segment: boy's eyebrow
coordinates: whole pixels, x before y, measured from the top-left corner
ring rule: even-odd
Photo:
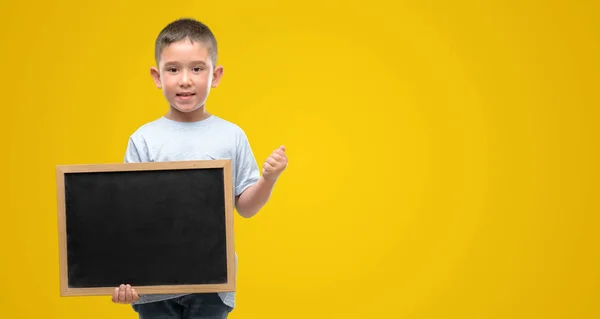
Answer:
[[[200,60],[196,61],[191,61],[190,64],[198,65],[197,64],[205,65],[208,64],[204,61]],[[164,64],[165,66],[172,65],[179,65],[180,63],[181,62],[173,61],[168,61]]]

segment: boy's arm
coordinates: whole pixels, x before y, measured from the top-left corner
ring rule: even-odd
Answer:
[[[254,216],[267,202],[271,194],[275,184],[279,176],[287,166],[287,157],[285,153],[285,147],[281,146],[269,156],[263,165],[262,175],[257,182],[252,185],[245,190],[238,196],[236,196],[236,207],[239,214],[244,217],[247,218]]]

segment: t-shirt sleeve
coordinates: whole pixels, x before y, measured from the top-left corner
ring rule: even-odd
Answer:
[[[124,158],[125,163],[148,162],[147,152],[144,147],[142,143],[136,142],[136,140],[133,136],[129,138]]]
[[[243,131],[239,136],[237,144],[236,160],[235,187],[235,196],[238,196],[242,194],[244,190],[258,181],[260,176],[259,169],[247,137]]]

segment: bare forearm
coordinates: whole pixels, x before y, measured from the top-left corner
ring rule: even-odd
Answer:
[[[239,214],[246,218],[252,217],[266,204],[270,197],[274,187],[276,180],[268,180],[263,177],[261,177],[257,183],[248,188],[237,198],[236,207]]]

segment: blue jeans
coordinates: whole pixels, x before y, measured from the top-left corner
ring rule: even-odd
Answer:
[[[217,293],[200,293],[198,294],[191,294],[176,298],[167,300],[133,305],[133,309],[138,313],[140,319],[225,319],[232,310],[232,308],[224,303]]]

